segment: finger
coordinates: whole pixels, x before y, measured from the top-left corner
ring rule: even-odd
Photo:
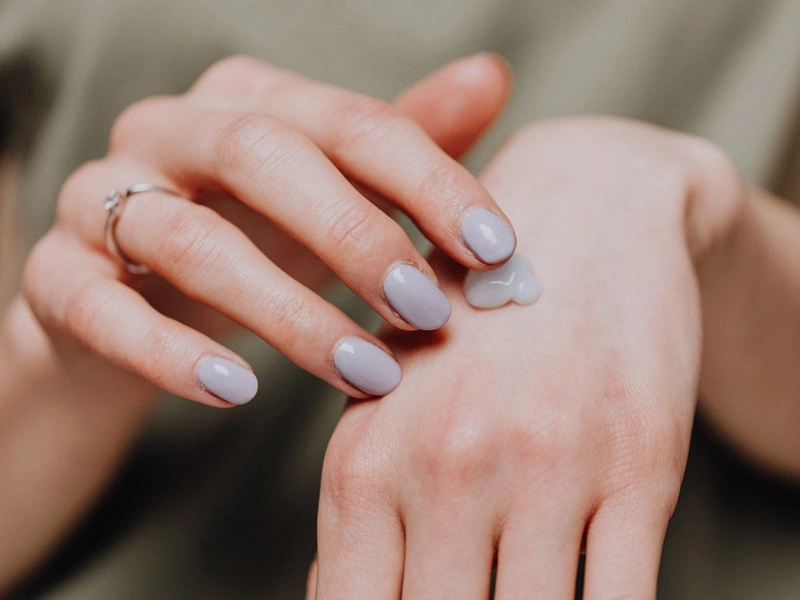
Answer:
[[[385,345],[355,323],[341,311],[280,270],[237,228],[210,209],[171,195],[151,192],[133,196],[117,226],[117,238],[121,249],[134,261],[147,265],[188,296],[220,312],[254,332],[298,365],[342,390],[359,396],[387,394],[400,382],[400,367],[389,354]]]
[[[464,154],[492,124],[500,114],[511,91],[512,79],[511,71],[501,58],[491,54],[480,54],[450,62],[404,91],[394,102],[396,109],[418,123],[431,138],[444,152],[456,158]],[[269,103],[269,93],[252,86],[252,78],[248,77],[250,84],[246,89],[237,91],[234,98],[228,98],[230,85],[237,79],[228,73],[223,79],[205,82],[207,77],[201,78],[202,95],[214,97],[224,91],[225,97],[217,97],[221,106],[259,112]],[[364,186],[357,186],[362,194],[386,212],[391,211],[385,199]]]
[[[168,392],[212,406],[228,406],[247,403],[256,395],[257,379],[245,361],[224,347],[194,330],[157,312],[135,291],[115,278],[118,270],[106,257],[89,250],[65,232],[55,229],[38,244],[28,262],[24,284],[26,296],[37,317],[47,329],[67,335],[106,360],[135,373]]]
[[[588,529],[584,597],[588,600],[596,600],[613,597],[618,598],[655,599],[660,559],[668,517],[661,511],[652,510],[635,496],[631,495],[621,500],[601,507],[592,520]]]
[[[518,600],[534,598],[545,598],[555,600],[574,600],[580,547],[585,521],[574,511],[564,511],[564,506],[555,506],[548,509],[539,510],[535,516],[525,513],[516,514],[505,523],[499,546],[495,600]]]
[[[449,155],[458,158],[468,150],[499,116],[511,91],[512,77],[510,69],[500,57],[489,54],[480,54],[451,62],[409,88],[396,99],[394,105],[399,111],[419,124],[430,138]]]
[[[501,58],[493,55],[480,54],[449,63],[414,85],[400,95],[394,104],[398,111],[410,118],[422,127],[426,134],[449,155],[457,158],[466,153],[499,116],[510,93],[512,78],[509,68]],[[391,206],[385,199],[364,186],[357,186],[360,192],[387,213],[391,212]]]
[[[454,259],[468,267],[485,269],[487,265],[501,263],[513,254],[516,241],[510,223],[488,193],[475,178],[437,145],[418,124],[390,105],[381,101],[303,78],[251,59],[235,66],[240,78],[246,78],[253,97],[264,98],[263,109],[305,134],[348,176],[388,199],[412,218],[432,241]]]
[[[134,262],[147,265],[186,294],[249,328],[299,365],[345,392],[360,398],[388,393],[400,382],[400,367],[387,351],[386,346],[331,305],[279,269],[238,229],[210,209],[169,194],[149,192],[131,196],[117,224],[115,237],[124,254]],[[146,168],[117,161],[104,161],[87,165],[65,184],[60,203],[60,221],[73,230],[81,240],[104,253],[102,214],[99,210],[86,210],[86,200],[102,182],[128,179],[131,172],[149,173]],[[174,186],[163,182],[163,175],[147,175],[144,179],[162,183],[167,189]]]
[[[399,600],[402,585],[404,536],[402,525],[392,506],[386,502],[386,494],[376,493],[380,480],[345,466],[334,469],[327,467],[331,457],[329,453],[324,466],[318,518],[318,565],[316,589],[316,600]]]
[[[139,149],[142,160],[164,170],[168,176],[189,187],[218,185],[274,222],[321,258],[347,286],[366,301],[390,323],[403,328],[438,329],[449,319],[450,303],[434,282],[433,272],[400,226],[356,191],[340,172],[310,140],[271,116],[211,111],[184,103],[163,101],[152,106],[142,118],[151,133]]]
[[[508,65],[498,56],[486,52],[453,61],[438,69],[403,92],[396,98],[394,104],[398,111],[417,122],[442,150],[456,158],[466,152],[499,115],[511,91],[512,75]],[[224,108],[260,112],[268,107],[276,81],[284,72],[249,58],[235,57],[216,64],[199,79],[190,93],[200,101]],[[264,67],[270,68],[270,73],[264,80],[253,76],[254,70],[262,72]]]
[[[318,564],[316,558],[312,564],[307,577],[306,588],[306,600],[316,600],[316,592],[318,572]]]
[[[489,597],[494,549],[494,537],[493,524],[490,519],[481,519],[474,511],[459,507],[448,506],[440,509],[431,509],[409,513],[406,519],[406,554],[402,597],[411,600],[426,598],[457,598],[461,600],[484,600]]]

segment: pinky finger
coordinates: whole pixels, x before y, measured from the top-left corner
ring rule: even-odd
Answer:
[[[588,529],[584,594],[585,600],[596,600],[608,598],[634,598],[638,600],[655,600],[662,547],[668,519],[656,510],[652,510],[632,497],[628,501],[604,505],[596,513]]]
[[[158,312],[137,292],[115,278],[115,265],[65,234],[56,231],[50,233],[40,242],[27,266],[24,285],[27,299],[38,319],[48,331],[64,334],[109,362],[135,373],[168,392],[209,405],[220,407],[246,403],[254,397],[258,386],[257,379],[245,361],[223,346],[193,329]]]

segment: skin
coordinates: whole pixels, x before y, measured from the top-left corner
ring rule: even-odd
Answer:
[[[793,436],[798,410],[791,393],[797,377],[788,358],[798,356],[790,326],[797,318],[797,216],[742,184],[725,155],[708,143],[639,124],[604,118],[544,123],[523,129],[499,154],[480,180],[517,227],[520,251],[531,258],[544,294],[534,306],[480,312],[465,304],[458,289],[469,257],[435,254],[430,263],[453,304],[453,322],[437,333],[387,333],[385,340],[405,368],[403,385],[380,401],[353,401],[348,407],[326,454],[319,518],[319,563],[310,576],[309,596],[319,598],[486,598],[493,562],[498,566],[498,598],[572,598],[578,555],[585,535],[587,556],[586,598],[653,598],[663,534],[677,498],[699,387],[705,408],[732,440],[765,464],[789,474],[800,473]],[[85,355],[60,354],[77,339],[90,346],[94,338],[42,318],[42,346],[63,365],[83,358],[96,368],[98,380],[152,392],[152,386]],[[18,366],[12,350],[32,333],[19,325],[36,321],[22,299],[9,312],[2,365]],[[67,416],[49,423],[57,431],[73,420],[77,432],[94,409],[77,388]],[[1,376],[18,385],[4,405],[25,415],[32,371],[17,379],[7,367]],[[17,502],[9,513],[30,526],[0,538],[17,539],[31,530],[37,508]],[[40,552],[56,539],[71,516],[39,528]],[[21,418],[7,419],[5,440],[32,439]],[[223,333],[226,322],[195,318],[187,303],[183,322]],[[69,369],[48,391],[39,378],[41,396],[51,399],[72,374],[93,371]],[[33,467],[6,471],[39,475],[42,488],[57,480],[55,469],[38,471]],[[137,288],[169,315],[170,303],[159,304],[158,283],[152,289]],[[88,499],[106,477],[99,468],[84,493]],[[92,348],[128,368],[137,369],[100,345]],[[312,289],[317,271],[294,274]],[[160,101],[136,110],[171,113]],[[9,480],[8,490],[30,490],[29,482]],[[131,399],[131,417],[117,423],[136,423],[141,414]],[[766,357],[752,368],[739,368],[753,354]],[[70,184],[91,183],[92,166]],[[726,394],[736,385],[760,392]],[[750,427],[747,419],[758,412],[759,427]],[[98,228],[75,229],[96,237]],[[731,346],[730,340],[747,340],[748,346]],[[157,147],[131,150],[150,155]],[[774,411],[753,408],[754,400]],[[125,444],[110,445],[120,454]],[[769,315],[769,327],[758,326]]]
[[[495,565],[498,600],[533,598],[572,599],[582,541],[587,553],[584,598],[654,598],[664,533],[679,495],[698,390],[711,421],[752,459],[789,477],[800,477],[796,360],[800,354],[796,335],[800,294],[800,219],[796,210],[745,186],[724,154],[708,142],[641,124],[612,119],[590,118],[536,124],[515,135],[480,178],[517,226],[519,251],[531,259],[544,293],[534,306],[482,311],[471,308],[459,293],[463,269],[438,253],[430,259],[454,307],[451,325],[425,336],[387,332],[385,338],[404,367],[404,384],[379,402],[350,402],[330,443],[324,467],[319,514],[318,560],[309,577],[309,599],[486,599]]]
[[[477,206],[502,215],[487,191],[413,120],[386,103],[311,81],[249,58],[235,57],[212,66],[184,96],[147,99],[122,113],[111,131],[109,156],[78,169],[63,186],[54,227],[34,248],[24,273],[23,288],[31,309],[47,331],[65,333],[88,348],[171,393],[217,407],[226,403],[205,390],[195,378],[195,366],[208,355],[245,363],[210,337],[208,313],[188,315],[186,297],[253,331],[300,366],[347,393],[367,397],[340,377],[331,357],[339,340],[355,335],[384,348],[382,343],[317,294],[334,273],[396,328],[413,330],[392,308],[383,295],[383,279],[396,263],[409,263],[433,278],[433,272],[399,225],[362,193],[363,188],[413,217],[430,238],[464,266],[486,270],[460,239],[460,219]],[[154,182],[178,191],[184,198],[150,192],[129,203],[115,233],[120,247],[131,260],[148,266],[164,281],[131,277],[106,251],[103,235],[104,213],[87,204],[98,192],[138,181]],[[474,70],[486,69],[502,81],[484,104],[496,115],[508,89],[503,64],[493,57],[480,56]],[[474,66],[462,63],[457,70],[469,81]],[[463,145],[465,132],[459,133],[455,143]]]
[[[140,344],[114,345],[106,329],[146,327],[149,322],[166,323],[176,347],[184,345],[189,370],[193,358],[209,352],[242,361],[215,341],[238,327],[228,318],[189,297],[158,276],[131,281],[105,253],[96,236],[102,232],[103,213],[97,210],[98,195],[123,182],[153,179],[142,175],[142,166],[117,146],[105,160],[85,166],[65,184],[59,203],[59,220],[29,258],[25,273],[25,294],[13,294],[13,289],[0,290],[2,297],[14,295],[0,316],[0,486],[0,592],[34,568],[85,511],[113,473],[159,393],[157,382],[173,380],[169,387],[186,397],[217,406],[230,406],[200,390],[191,375],[180,377],[174,363],[162,367],[147,357],[156,350],[145,336]],[[494,57],[483,55],[449,64],[404,92],[397,100],[391,114],[415,120],[427,148],[439,146],[440,157],[461,155],[497,116],[507,96],[511,80],[504,64]],[[242,204],[226,196],[205,194],[201,200],[251,236],[276,265],[311,290],[323,290],[333,278],[330,268],[308,250]],[[87,285],[96,289],[106,286],[113,291],[111,304],[123,305],[135,296],[133,288],[162,313],[130,311],[122,324],[67,315],[65,307]],[[214,66],[185,99],[206,93],[202,88],[227,85],[243,99],[244,80],[253,81],[253,68],[259,75],[270,68],[249,59],[233,59]],[[362,188],[371,200],[387,209],[391,206],[375,193]],[[120,129],[140,118],[127,114],[114,134],[121,138]],[[133,246],[124,244],[127,223],[120,222],[120,242],[126,252]],[[123,221],[135,223],[135,204],[131,203]],[[96,223],[70,221],[81,211]],[[91,238],[81,238],[82,228],[98,226]],[[470,265],[477,262],[458,247],[462,259]],[[74,261],[77,266],[70,278],[62,275]],[[485,195],[476,180],[468,186]],[[399,326],[409,328],[394,315],[388,315]],[[353,391],[339,379],[335,385]],[[6,207],[14,198],[0,198]],[[261,91],[251,89],[257,99]]]

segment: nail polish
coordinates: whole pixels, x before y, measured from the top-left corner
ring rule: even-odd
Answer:
[[[347,337],[342,340],[336,348],[333,355],[334,365],[339,374],[352,385],[370,395],[381,396],[387,394],[396,388],[401,378],[401,369],[398,363],[389,355],[378,347],[361,338],[355,337]]]
[[[451,307],[449,300],[433,281],[419,270],[408,264],[397,264],[387,275],[383,284],[384,292],[388,302],[395,309],[399,315],[412,325],[423,330],[432,330],[437,329],[444,325],[450,317]]]
[[[248,369],[227,359],[212,356],[202,359],[196,369],[196,377],[201,386],[207,391],[230,403],[238,405],[244,404],[252,400],[257,391],[258,383],[256,376]]]
[[[514,233],[505,221],[485,208],[479,208],[469,212],[464,218],[461,225],[461,234],[465,243],[479,260],[487,264],[496,264],[505,261],[513,254],[516,244],[516,239]]]

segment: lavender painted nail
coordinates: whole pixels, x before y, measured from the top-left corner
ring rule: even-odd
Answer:
[[[432,280],[413,266],[406,264],[398,264],[387,275],[383,284],[385,296],[391,305],[408,323],[422,330],[432,330],[437,329],[444,325],[450,317],[451,307],[448,299]]]
[[[401,378],[401,368],[395,360],[380,348],[358,337],[347,337],[340,342],[335,351],[333,358],[335,367],[342,377],[355,387],[371,395],[380,396],[387,394],[397,387]]]
[[[224,400],[237,405],[244,404],[252,400],[257,391],[258,383],[256,376],[249,370],[231,361],[218,357],[211,357],[203,358],[196,368],[196,378],[204,389]]]
[[[461,225],[462,238],[478,259],[487,264],[496,264],[507,260],[514,252],[516,241],[515,235],[506,222],[498,216],[486,209],[481,208],[468,212],[464,218]]]

